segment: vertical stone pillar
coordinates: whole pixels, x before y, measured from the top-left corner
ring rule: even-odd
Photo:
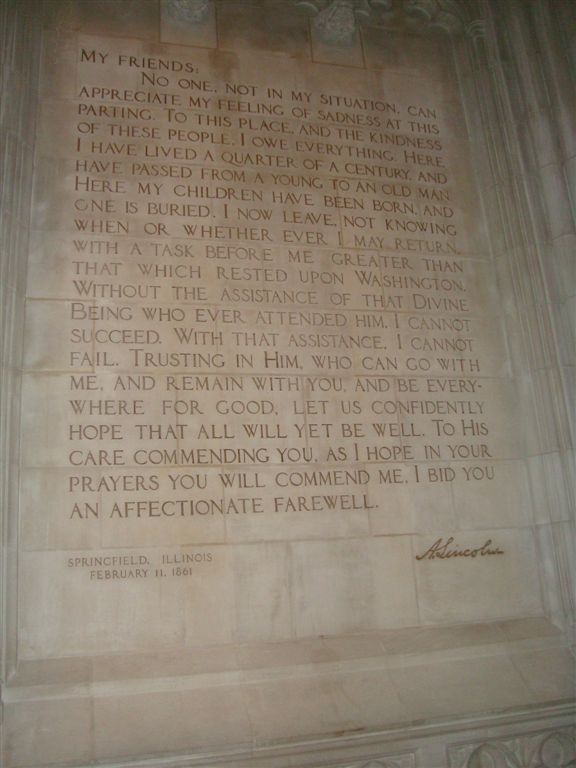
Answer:
[[[535,40],[535,54],[532,58],[544,90],[542,95],[549,107],[546,124],[547,130],[556,139],[555,178],[560,190],[560,200],[550,194],[547,199],[549,209],[559,205],[563,213],[563,224],[550,233],[554,250],[554,257],[548,265],[554,290],[552,299],[559,340],[558,349],[567,402],[566,412],[569,419],[572,439],[576,433],[576,404],[572,394],[576,387],[575,369],[576,319],[576,238],[575,233],[576,199],[576,132],[574,128],[574,116],[576,112],[576,67],[570,56],[574,54],[574,42],[564,37],[576,27],[576,10],[571,2],[552,3],[548,0],[540,0],[530,8],[531,29]],[[575,464],[572,460],[568,465],[570,471],[574,472]]]
[[[532,15],[549,16],[547,0],[530,7],[521,3],[505,4],[487,0],[482,7],[481,20],[468,25],[468,42],[459,44],[457,58],[470,130],[475,139],[481,137],[474,149],[494,266],[514,297],[516,308],[504,307],[509,338],[519,340],[511,347],[512,371],[526,413],[535,413],[535,427],[525,434],[525,451],[533,500],[533,524],[545,575],[542,583],[547,612],[558,623],[566,625],[574,614],[572,530],[574,496],[572,440],[570,417],[571,388],[566,360],[573,333],[566,326],[567,286],[573,286],[574,219],[568,183],[571,137],[567,128],[569,119],[558,103],[564,100],[565,78],[558,74],[559,41],[547,23],[535,34]]]
[[[2,601],[6,601],[0,615],[8,618],[7,624],[14,628],[15,603],[11,598],[8,585],[15,585],[15,558],[8,557],[8,551],[15,547],[19,437],[19,406],[25,287],[32,177],[34,158],[35,119],[38,94],[39,58],[41,49],[42,5],[35,0],[6,0],[0,7],[0,50],[2,58],[2,74],[0,112],[0,325],[1,329],[0,358],[0,518],[3,528],[2,576],[3,584]],[[4,626],[2,632],[6,656],[3,662],[3,675],[9,674],[15,653],[11,637]]]

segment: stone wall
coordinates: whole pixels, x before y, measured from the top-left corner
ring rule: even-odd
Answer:
[[[0,9],[3,65],[1,200],[2,375],[0,393],[0,497],[3,526],[3,756],[7,768],[79,765],[397,768],[504,766],[562,768],[574,760],[574,284],[574,11],[572,2],[497,0],[97,0],[8,0]],[[369,343],[393,345],[401,371],[380,377],[397,387],[393,402],[405,401],[401,387],[434,389],[438,370],[410,375],[402,345],[427,342],[403,326],[406,305],[384,306],[386,270],[402,278],[449,266],[472,307],[472,340],[456,334],[449,343],[477,345],[473,366],[454,379],[484,395],[450,397],[482,413],[473,445],[490,470],[476,485],[453,479],[470,467],[445,432],[424,448],[421,437],[435,422],[420,418],[395,426],[380,450],[404,449],[403,460],[388,465],[367,439],[369,397],[340,395],[268,394],[257,444],[264,451],[295,446],[297,413],[308,433],[302,460],[274,468],[302,477],[306,466],[327,472],[340,455],[364,489],[335,497],[342,508],[327,514],[315,489],[269,492],[274,471],[252,464],[232,469],[242,486],[221,496],[235,508],[241,498],[259,515],[190,528],[186,521],[103,519],[115,504],[157,503],[157,495],[93,491],[105,468],[71,469],[66,451],[96,446],[109,458],[119,439],[127,450],[181,446],[188,425],[202,422],[197,436],[216,448],[243,426],[238,412],[224,418],[215,399],[198,394],[195,419],[165,419],[158,394],[142,396],[141,407],[158,431],[133,426],[138,418],[75,420],[69,410],[69,381],[118,400],[110,383],[143,372],[157,385],[166,373],[143,368],[118,345],[94,357],[96,324],[77,320],[87,307],[114,307],[115,297],[74,295],[74,287],[98,274],[102,262],[78,255],[72,217],[102,222],[108,275],[128,274],[135,287],[143,283],[110,216],[94,214],[108,191],[108,212],[118,213],[114,194],[126,199],[126,234],[145,248],[153,225],[196,259],[182,295],[180,251],[162,258],[163,268],[175,268],[176,291],[157,273],[159,307],[170,307],[181,346],[167,340],[162,322],[123,326],[136,345],[159,336],[163,349],[181,355],[184,326],[174,313],[212,302],[219,280],[241,280],[241,270],[217,270],[205,245],[220,234],[182,238],[177,205],[164,216],[141,216],[154,192],[124,178],[129,155],[160,146],[180,169],[196,150],[176,133],[187,112],[158,119],[158,145],[138,126],[106,134],[129,154],[107,176],[104,167],[78,175],[100,152],[85,132],[102,130],[88,109],[98,106],[98,95],[79,97],[79,86],[136,88],[142,76],[122,67],[144,68],[151,84],[161,57],[195,63],[207,87],[237,82],[265,107],[291,104],[291,118],[305,124],[304,91],[316,110],[323,91],[375,99],[408,124],[410,104],[422,105],[411,135],[439,136],[448,165],[448,206],[432,220],[453,215],[461,239],[438,238],[448,256],[436,266],[412,254],[414,241],[366,237],[366,204],[408,216],[407,187],[375,199],[339,190],[347,223],[294,187],[283,201],[265,173],[261,201],[273,200],[270,248],[252,248],[288,287],[301,289],[317,268],[322,315],[347,324],[353,310],[324,311],[335,295],[366,317],[396,318],[397,340],[382,324]],[[284,379],[295,350],[285,346],[286,318],[257,335],[237,332],[258,307],[237,305],[211,325],[195,326],[197,348]],[[209,122],[204,145],[217,156],[219,143],[254,142],[285,162],[292,124],[279,136],[237,118],[238,105],[216,107],[207,95],[207,115],[227,115]],[[95,561],[111,556],[155,564],[156,587],[145,567],[129,572],[145,580],[136,586]],[[302,235],[305,210],[313,217],[299,279],[287,270],[288,243]],[[350,248],[370,265],[376,251],[387,254],[384,269],[371,275],[326,258]],[[210,201],[209,183],[194,193],[218,225],[230,224],[230,210]],[[325,378],[361,392],[364,371],[356,356],[350,373]],[[338,162],[316,174],[321,186],[343,175]],[[195,573],[181,565],[187,556],[218,564]],[[316,358],[301,351],[302,376],[318,374]],[[307,149],[317,171],[328,146],[318,142]],[[168,93],[176,81],[158,79],[145,93]],[[343,141],[368,145],[353,129]],[[252,171],[244,195],[260,183]],[[424,352],[418,359],[433,367],[438,361]],[[240,214],[260,216],[260,207],[244,208]],[[170,473],[153,468],[160,486]],[[266,516],[271,503],[285,518]],[[206,473],[213,490],[218,468]],[[293,145],[299,165],[306,150]],[[272,273],[256,278],[261,290]]]

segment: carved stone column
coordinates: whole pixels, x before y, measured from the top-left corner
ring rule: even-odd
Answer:
[[[0,7],[0,48],[2,59],[0,70],[2,74],[0,112],[0,357],[0,523],[2,527],[3,552],[1,556],[3,589],[1,596],[0,616],[14,617],[16,607],[8,591],[8,584],[16,584],[15,574],[8,567],[14,568],[16,558],[8,558],[5,551],[15,546],[17,516],[8,512],[17,509],[20,380],[24,318],[24,304],[35,131],[35,121],[38,92],[38,70],[41,47],[42,5],[34,0],[6,0]],[[2,627],[1,643],[7,653],[3,659],[3,677],[9,673],[15,653],[6,627]],[[7,624],[16,625],[10,619]]]
[[[487,165],[489,172],[478,175],[495,267],[515,298],[515,307],[506,308],[507,333],[520,342],[511,348],[512,370],[526,413],[533,414],[534,427],[527,432],[525,449],[534,504],[534,529],[544,573],[543,593],[549,615],[564,627],[574,619],[572,528],[574,495],[571,432],[569,415],[570,387],[562,368],[563,345],[570,345],[571,331],[562,326],[560,285],[569,279],[566,273],[568,261],[563,251],[574,238],[574,221],[561,155],[562,141],[567,132],[555,122],[563,123],[562,110],[555,110],[547,97],[561,85],[552,71],[546,73],[538,61],[538,36],[531,34],[530,10],[526,4],[504,4],[487,0],[482,7],[482,19],[467,26],[468,42],[458,47],[458,66],[470,130],[481,139],[473,148],[477,170]],[[548,39],[547,58],[553,57],[557,41]],[[543,13],[544,0],[537,5]]]

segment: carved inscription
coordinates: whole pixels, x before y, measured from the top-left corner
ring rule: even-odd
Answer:
[[[343,89],[280,87],[262,73],[258,82],[234,79],[181,56],[151,56],[79,46],[77,93],[67,105],[75,131],[66,149],[66,173],[58,216],[67,261],[66,310],[55,367],[69,371],[65,426],[53,439],[67,473],[65,515],[70,526],[138,525],[144,520],[188,520],[191,531],[216,518],[295,516],[332,512],[384,511],[389,487],[492,483],[499,453],[493,441],[492,364],[485,354],[486,264],[469,249],[443,105]],[[70,560],[67,566],[87,570],[93,580],[108,572],[139,578],[159,577],[186,565],[167,553],[155,564],[142,554],[112,565]],[[418,558],[441,558],[450,541],[439,540]],[[498,555],[487,544],[473,553]],[[115,69],[115,87],[110,87],[110,66]]]

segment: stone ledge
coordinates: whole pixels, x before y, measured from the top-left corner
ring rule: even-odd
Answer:
[[[50,658],[46,659],[21,659],[7,687],[6,696],[17,696],[17,689],[43,688],[106,684],[116,680],[128,686],[131,681],[181,677],[191,680],[198,677],[226,680],[226,676],[242,674],[247,679],[270,676],[281,678],[299,671],[304,677],[307,669],[328,671],[336,669],[342,671],[360,668],[412,666],[430,658],[462,658],[567,647],[567,642],[560,629],[543,617],[528,617],[503,621],[400,628],[345,636],[323,636],[284,642],[243,643],[204,647],[174,648],[161,653],[139,653]]]
[[[562,633],[544,619],[536,617],[495,623],[394,630],[350,637],[326,637],[287,643],[228,646],[169,654],[22,661],[5,694],[5,717],[9,760],[6,768],[37,766],[34,756],[45,755],[46,763],[87,765],[126,760],[129,766],[230,765],[245,767],[261,760],[263,765],[280,766],[308,765],[303,756],[351,748],[364,750],[375,741],[390,742],[400,751],[416,739],[453,739],[458,732],[500,724],[564,717],[573,711],[573,658]],[[280,758],[284,749],[303,757],[301,764]]]

